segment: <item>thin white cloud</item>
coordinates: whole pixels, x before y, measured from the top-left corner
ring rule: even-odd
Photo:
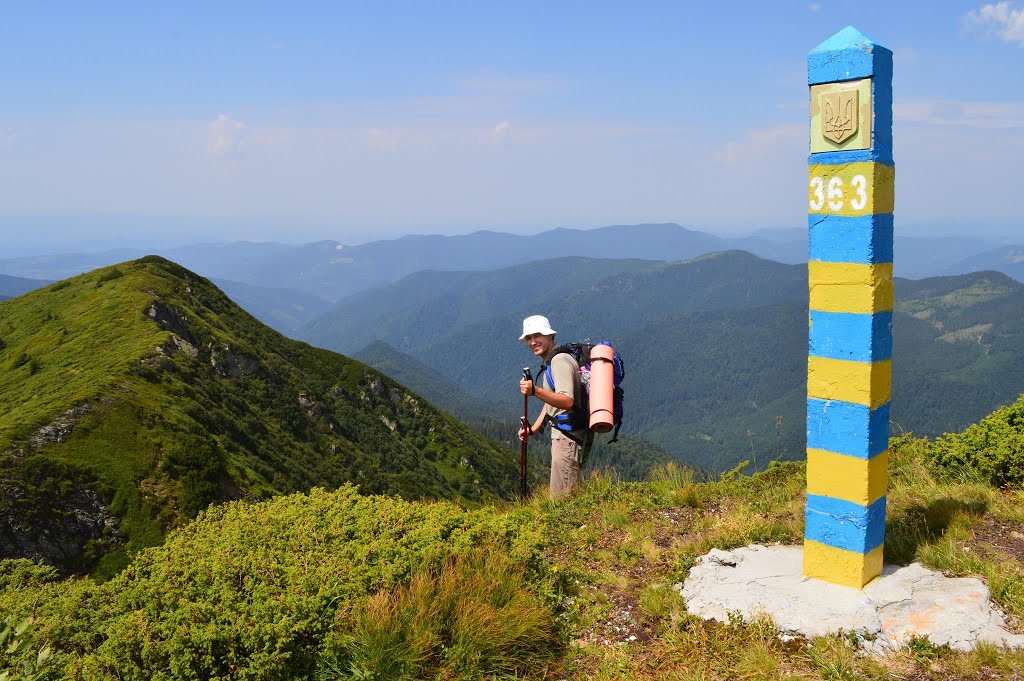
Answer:
[[[820,3],[813,2],[808,5],[808,10],[812,12],[816,12],[820,11],[822,7]]]
[[[400,139],[401,139],[401,133],[395,130],[373,129],[367,130],[367,143],[371,149],[393,153],[397,153]]]
[[[914,63],[919,61],[920,57],[920,53],[913,48],[907,47],[894,47],[893,49],[894,57],[893,55],[894,62],[899,64]]]
[[[208,152],[212,157],[221,158],[237,155],[242,149],[243,143],[243,136],[246,126],[241,122],[233,119],[224,114],[220,114],[213,121],[208,124]]]
[[[12,128],[4,126],[0,123],[0,150],[8,149],[14,146],[19,136],[17,132]]]
[[[1024,8],[1018,9],[1015,2],[1002,1],[997,3],[988,3],[983,5],[977,10],[968,11],[965,17],[965,23],[969,26],[984,29],[989,35],[994,35],[1005,42],[1018,45],[1024,47]]]
[[[495,126],[494,131],[494,136],[499,139],[502,139],[507,136],[510,126],[509,121],[501,121]]]
[[[758,162],[778,150],[807,140],[808,130],[805,125],[781,125],[775,127],[747,132],[741,139],[732,140],[724,144],[715,152],[713,157],[716,162],[729,166],[742,167],[753,167]]]
[[[461,79],[457,84],[462,89],[471,91],[498,94],[531,94],[549,92],[564,88],[564,84],[562,80],[553,76],[511,77],[478,75]]]
[[[894,103],[894,117],[896,121],[938,126],[954,126],[983,129],[1007,129],[1024,127],[1024,101],[981,102],[956,100],[927,99],[901,100]]]

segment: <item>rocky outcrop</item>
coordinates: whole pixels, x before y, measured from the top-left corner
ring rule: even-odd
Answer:
[[[159,300],[155,300],[147,310],[147,316],[160,324],[162,328],[170,331],[178,336],[192,346],[198,345],[187,327],[185,318],[174,308]]]
[[[121,543],[120,520],[108,510],[109,501],[90,486],[81,483],[73,485],[62,493],[47,494],[29,490],[29,484],[40,480],[16,480],[0,478],[0,495],[4,500],[0,505],[0,559],[13,558],[26,558],[56,566],[65,573],[72,571],[88,571],[92,566],[91,556],[99,556]]]
[[[170,338],[160,349],[163,354],[169,356],[178,352],[182,352],[192,359],[198,358],[199,350],[193,344],[176,334],[172,334]]]
[[[24,469],[4,469],[0,474],[0,558],[27,558],[57,566],[65,572],[69,569],[88,570],[91,566],[87,560],[83,563],[82,556],[90,546],[89,555],[100,555],[121,543],[120,520],[108,510],[109,501],[84,480],[66,480],[60,487],[54,487],[53,482],[58,476],[44,468],[30,466]],[[50,423],[29,436],[27,445],[2,452],[0,456],[17,460],[46,445],[67,442],[80,419],[114,400],[105,397],[94,403],[86,402],[67,410]]]
[[[49,443],[66,442],[77,420],[91,411],[91,404],[83,403],[66,411],[49,425],[43,427],[30,437],[30,444],[34,449]]]
[[[372,377],[367,384],[370,393],[378,398],[391,400],[392,404],[397,405],[409,397],[405,391],[399,387],[388,387],[384,380],[378,377]],[[364,395],[362,399],[366,400],[370,396]]]
[[[301,408],[312,418],[320,418],[323,414],[323,410],[319,403],[311,397],[305,394],[298,394],[298,402]]]
[[[78,421],[93,410],[93,404],[85,402],[64,412],[49,424],[44,426],[28,437],[28,450],[34,450],[50,443],[62,443],[68,440],[74,427]],[[25,447],[16,447],[0,453],[0,457],[5,456],[16,458],[25,455],[26,451]],[[110,398],[103,398],[107,402]]]
[[[222,377],[234,379],[261,373],[262,368],[258,360],[246,354],[235,352],[228,345],[224,345],[219,348],[211,348],[210,363],[216,373]]]

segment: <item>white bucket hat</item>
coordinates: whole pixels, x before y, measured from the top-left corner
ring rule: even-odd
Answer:
[[[549,321],[545,316],[539,315],[533,315],[523,320],[523,332],[519,339],[521,341],[525,341],[527,336],[534,334],[549,335],[553,335],[557,333],[551,327]]]

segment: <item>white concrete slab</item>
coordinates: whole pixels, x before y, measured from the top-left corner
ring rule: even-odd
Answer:
[[[730,551],[712,550],[695,564],[684,584],[676,585],[683,595],[689,612],[703,618],[727,622],[731,613],[749,621],[763,615],[771,618],[783,635],[819,636],[843,632],[856,632],[866,649],[879,653],[900,648],[913,637],[926,637],[933,643],[964,651],[972,649],[981,641],[1012,648],[1024,648],[1024,636],[1008,631],[1004,615],[989,601],[989,590],[981,580],[973,578],[950,578],[917,564],[885,567],[882,575],[862,589],[843,587],[802,575],[802,546],[764,546],[754,545]]]

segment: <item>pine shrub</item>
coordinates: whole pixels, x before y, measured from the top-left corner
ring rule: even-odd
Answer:
[[[965,468],[973,471],[995,486],[1018,486],[1024,483],[1024,397],[1015,403],[999,409],[975,424],[956,434],[947,434],[935,440],[927,450],[927,456],[935,463],[954,472]]]

